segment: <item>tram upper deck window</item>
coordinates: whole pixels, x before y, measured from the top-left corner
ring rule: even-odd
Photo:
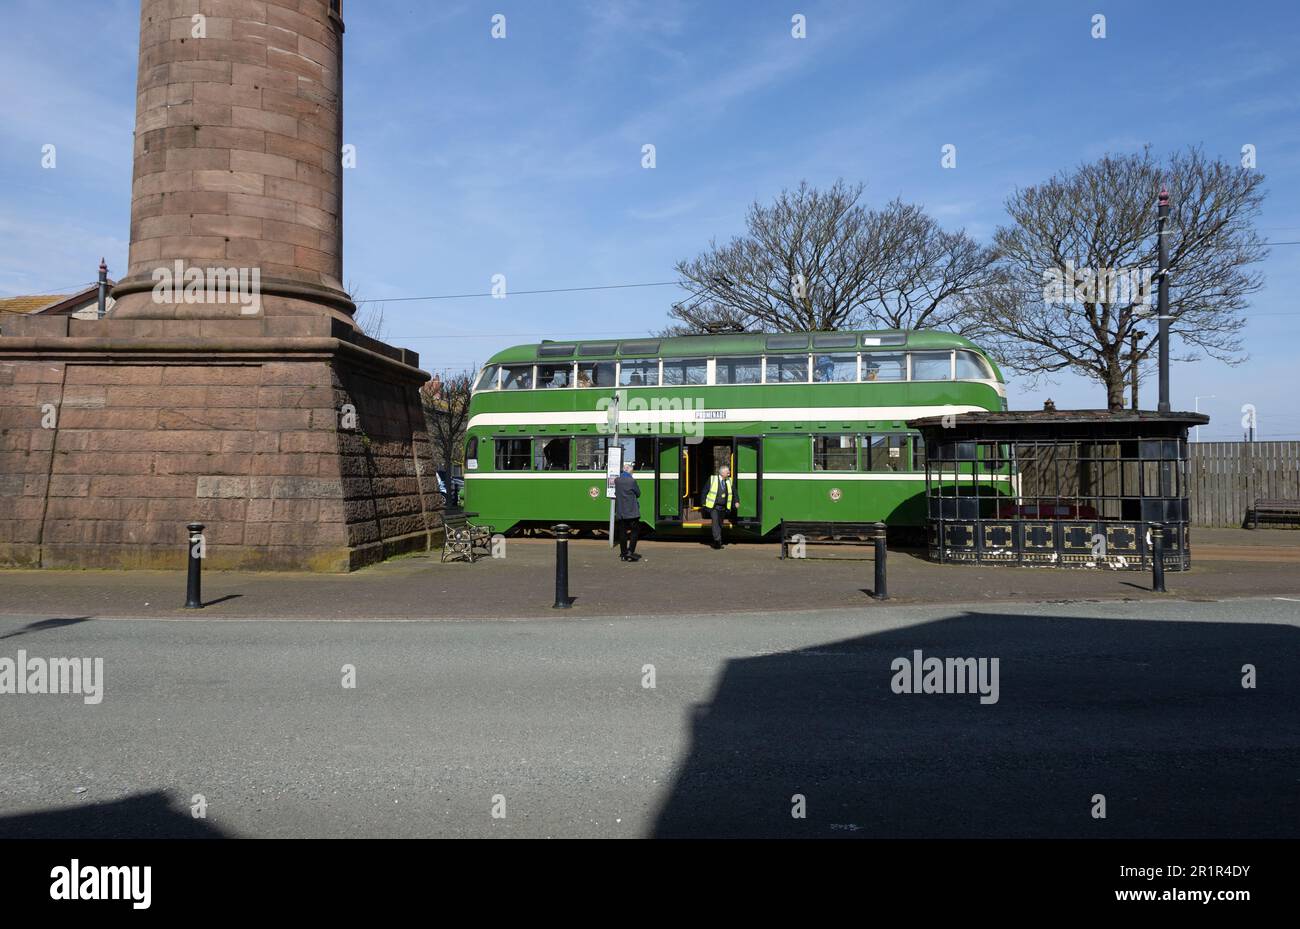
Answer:
[[[983,380],[992,379],[992,373],[984,359],[975,352],[967,351],[957,351],[955,359],[956,369],[956,379],[961,380]]]
[[[541,389],[564,388],[573,386],[572,363],[554,365],[542,364],[537,365],[537,383]]]
[[[531,389],[533,384],[533,365],[508,365],[502,367],[502,388],[506,390],[522,390]]]
[[[715,363],[715,384],[757,384],[761,382],[762,363],[760,357],[718,357]]]
[[[952,363],[951,352],[913,352],[911,356],[912,374],[911,379],[917,381],[952,380]]]
[[[665,386],[704,386],[707,382],[707,359],[663,359],[663,381]]]
[[[855,382],[857,378],[857,354],[818,354],[813,357],[813,378],[815,382]]]
[[[620,367],[619,386],[638,387],[655,387],[659,385],[659,363],[657,359],[649,360],[622,360]]]
[[[893,353],[869,352],[863,354],[862,367],[862,380],[866,382],[887,381],[899,381],[906,380],[906,356],[902,353]]]
[[[594,387],[601,388],[607,388],[615,386],[615,363],[610,361],[602,362],[579,362],[578,366],[577,385],[580,388]]]
[[[475,387],[475,391],[493,390],[497,389],[498,380],[499,366],[495,365],[490,365],[485,367]]]
[[[809,360],[807,355],[772,355],[767,357],[766,372],[766,383],[804,383],[808,382]]]

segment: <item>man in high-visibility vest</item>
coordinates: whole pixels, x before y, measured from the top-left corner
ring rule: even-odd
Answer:
[[[722,546],[722,519],[732,517],[738,505],[738,499],[729,466],[724,463],[711,478],[704,503],[706,509],[710,510],[712,525],[712,547],[719,550]]]

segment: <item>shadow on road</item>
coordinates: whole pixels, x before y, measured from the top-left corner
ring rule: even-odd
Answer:
[[[947,619],[774,655],[734,659],[724,667],[711,703],[694,708],[692,749],[659,814],[653,833],[658,836],[1081,837],[1296,837],[1300,830],[1300,631],[1290,625],[1120,620],[965,613]],[[981,706],[978,694],[894,694],[891,663],[920,649],[924,658],[999,658],[999,702]],[[1257,667],[1258,688],[1242,688],[1245,664]],[[794,794],[805,796],[806,819],[792,818]],[[1106,819],[1094,819],[1092,797],[1105,796]]]
[[[154,791],[107,802],[0,817],[0,839],[30,838],[41,839],[158,838],[223,838],[228,836],[204,819],[194,819],[187,804],[174,804],[165,792]]]
[[[42,630],[72,625],[91,620],[92,616],[81,616],[69,618],[52,618],[32,622],[15,631],[0,635],[0,639],[7,639]]]

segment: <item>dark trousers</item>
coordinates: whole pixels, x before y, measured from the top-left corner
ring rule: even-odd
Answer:
[[[640,521],[638,517],[628,519],[618,519],[616,527],[621,556],[627,556],[635,553],[639,532]]]
[[[711,509],[712,533],[712,539],[715,544],[721,544],[722,540],[722,521],[730,515],[729,511],[718,508]]]

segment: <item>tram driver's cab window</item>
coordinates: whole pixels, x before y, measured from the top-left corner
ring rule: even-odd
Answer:
[[[611,361],[601,362],[578,362],[577,387],[582,388],[596,387],[601,388],[609,388],[615,386],[615,363]]]
[[[863,354],[862,363],[862,380],[866,382],[889,381],[901,381],[906,380],[906,356],[902,353],[867,352]]]
[[[502,368],[502,388],[506,390],[524,390],[532,388],[533,365],[507,365]]]
[[[856,449],[856,437],[852,435],[813,436],[813,470],[818,471],[851,471],[855,469]]]
[[[531,440],[526,438],[496,438],[494,442],[495,456],[495,469],[499,471],[524,471],[529,470]]]
[[[541,471],[565,471],[570,470],[570,459],[571,439],[567,437],[544,438],[540,437],[535,440],[535,469]]]

